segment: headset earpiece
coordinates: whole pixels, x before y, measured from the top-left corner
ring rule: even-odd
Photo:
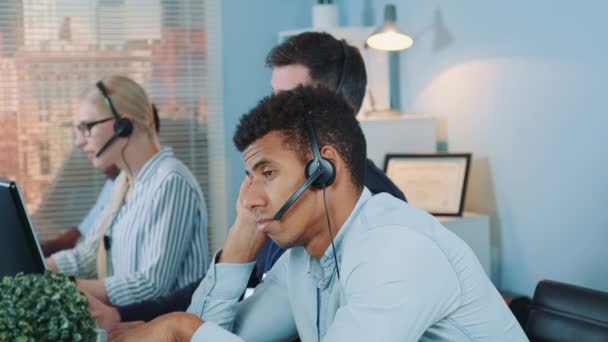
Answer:
[[[310,186],[317,188],[324,188],[328,187],[334,182],[336,175],[336,170],[334,165],[330,160],[321,157],[319,147],[314,129],[309,114],[304,114],[304,121],[311,145],[313,155],[313,159],[306,164],[305,171],[306,180],[285,203],[274,216],[274,220],[280,220],[287,211],[303,194]]]
[[[336,173],[334,164],[330,160],[323,158],[318,160],[314,159],[309,161],[306,166],[305,171],[305,175],[307,179],[311,177],[320,166],[324,170],[318,177],[310,186],[321,189],[330,186],[334,182]]]
[[[119,118],[121,119],[116,120],[114,126],[114,130],[115,134],[119,137],[129,137],[133,130],[133,126],[132,122],[128,119],[124,118]]]
[[[107,90],[105,86],[102,81],[98,81],[96,85],[103,97],[105,102],[112,114],[115,120],[114,127],[114,133],[111,138],[107,141],[97,153],[96,156],[99,157],[106,149],[110,147],[117,138],[122,137],[129,137],[133,131],[133,123],[129,119],[121,117],[118,113],[113,103],[108,95]]]
[[[304,121],[308,134],[313,155],[313,159],[308,162],[305,169],[305,175],[307,180],[316,175],[317,175],[312,185],[317,188],[324,188],[330,186],[335,179],[336,174],[335,167],[331,161],[321,156],[320,149],[315,131],[312,122],[312,118],[311,114],[304,114]]]

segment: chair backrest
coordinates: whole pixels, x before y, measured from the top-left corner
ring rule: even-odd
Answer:
[[[608,293],[543,279],[537,286],[534,295],[533,302],[526,327],[526,333],[531,341],[608,341]]]

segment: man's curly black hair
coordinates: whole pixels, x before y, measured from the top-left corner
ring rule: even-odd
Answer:
[[[352,114],[352,108],[344,97],[324,87],[299,87],[293,90],[281,92],[262,99],[256,107],[242,117],[233,138],[234,144],[241,153],[250,145],[270,132],[279,131],[284,134],[284,146],[296,152],[304,163],[313,158],[311,145],[303,115],[308,115],[317,135],[319,149],[329,144],[335,148],[351,173],[351,181],[360,191],[363,187],[364,182],[366,159],[366,145],[365,138],[358,122]]]

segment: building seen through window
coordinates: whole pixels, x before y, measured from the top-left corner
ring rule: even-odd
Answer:
[[[208,2],[200,0],[4,0],[0,2],[0,135],[0,177],[16,180],[20,184],[40,235],[44,238],[55,234],[57,230],[75,225],[92,205],[104,181],[103,177],[74,145],[73,124],[81,92],[101,78],[115,74],[129,76],[147,89],[161,116],[161,144],[173,147],[177,155],[195,174],[204,192],[208,193],[208,106],[209,62],[207,10]]]

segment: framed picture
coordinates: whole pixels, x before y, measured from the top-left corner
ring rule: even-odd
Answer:
[[[388,154],[385,158],[384,170],[387,175],[400,189],[405,195],[409,203],[434,215],[443,216],[462,216],[466,192],[471,154],[467,153],[458,154],[448,153],[438,153],[434,154]]]

